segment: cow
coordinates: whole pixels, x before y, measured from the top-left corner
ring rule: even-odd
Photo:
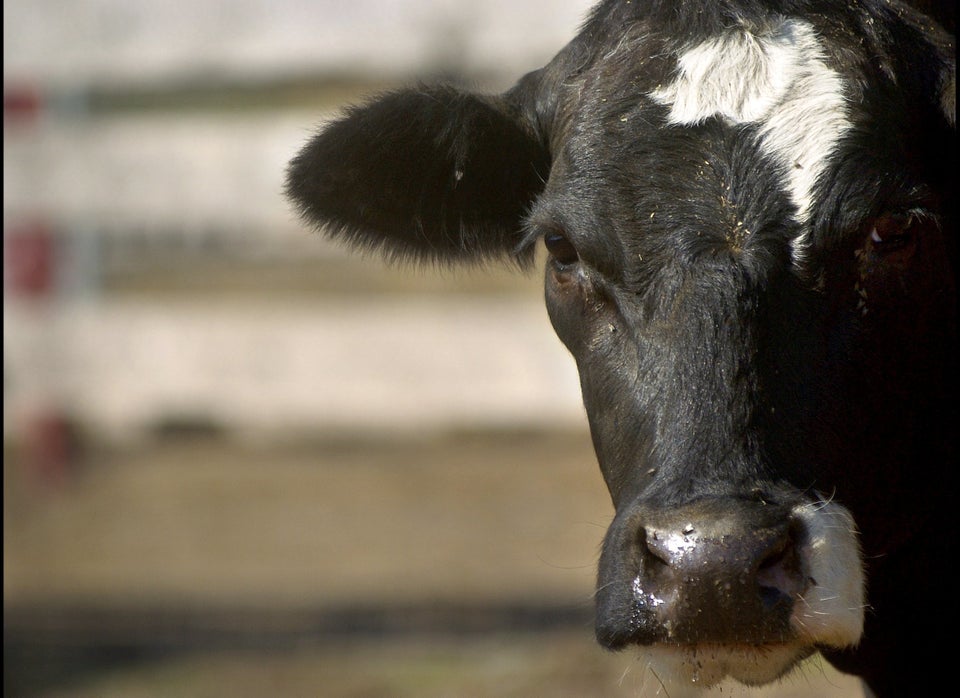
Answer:
[[[381,251],[390,260],[466,264],[499,260],[528,269],[545,247],[545,302],[553,329],[576,361],[594,450],[615,510],[600,551],[595,599],[597,641],[608,649],[636,648],[660,681],[707,688],[728,677],[751,686],[774,682],[817,651],[839,670],[858,675],[877,696],[925,695],[924,686],[951,674],[954,592],[948,563],[955,551],[956,418],[955,55],[952,9],[940,20],[899,0],[605,0],[594,7],[573,39],[548,63],[497,95],[441,83],[398,88],[351,107],[313,134],[288,165],[285,191],[307,223],[353,248]]]

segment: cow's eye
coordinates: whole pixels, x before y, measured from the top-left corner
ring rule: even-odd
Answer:
[[[560,232],[552,231],[544,234],[544,243],[547,250],[557,265],[566,266],[576,263],[579,259],[579,255],[576,249],[566,236]]]
[[[886,213],[876,218],[872,222],[869,233],[869,244],[874,253],[881,256],[896,253],[899,257],[909,253],[915,244],[921,223],[921,213],[911,211],[909,212]]]

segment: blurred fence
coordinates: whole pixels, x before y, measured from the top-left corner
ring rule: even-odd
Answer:
[[[495,305],[420,293],[416,300],[397,301],[385,284],[373,295],[346,272],[334,294],[298,294],[278,300],[275,287],[287,264],[292,273],[322,276],[346,257],[299,223],[282,197],[285,164],[321,120],[364,92],[423,76],[445,76],[498,87],[544,62],[572,35],[590,3],[583,0],[532,3],[369,0],[351,3],[243,0],[161,3],[98,0],[70,3],[20,1],[4,3],[4,435],[9,438],[37,418],[62,417],[109,435],[135,434],[170,419],[198,419],[240,430],[358,426],[399,427],[448,422],[501,423],[582,419],[573,363],[552,335],[537,293],[498,298]],[[210,297],[218,285],[244,293]],[[177,294],[141,292],[160,286]]]

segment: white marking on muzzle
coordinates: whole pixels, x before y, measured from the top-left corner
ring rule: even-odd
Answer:
[[[790,624],[801,639],[814,643],[839,648],[854,645],[859,641],[863,630],[865,603],[865,590],[863,564],[858,535],[853,518],[847,509],[833,502],[818,502],[794,508],[794,516],[803,523],[807,536],[801,548],[803,570],[809,584],[807,591],[796,601]]]
[[[728,677],[748,686],[760,686],[777,680],[810,655],[810,649],[799,643],[785,643],[778,645],[759,646],[743,645],[735,646],[704,644],[683,646],[656,645],[642,649],[647,670],[669,690],[662,695],[693,696],[704,690],[712,688]]]
[[[823,50],[811,25],[799,20],[785,19],[761,34],[742,28],[731,30],[688,49],[678,59],[678,75],[675,81],[650,93],[651,99],[670,108],[670,123],[693,125],[712,117],[719,117],[732,124],[755,124],[759,126],[763,149],[781,164],[786,187],[796,207],[796,219],[803,224],[809,220],[815,184],[825,169],[838,143],[851,126],[846,109],[843,83],[839,75],[827,65]],[[809,241],[807,234],[794,241],[794,259],[799,262]]]

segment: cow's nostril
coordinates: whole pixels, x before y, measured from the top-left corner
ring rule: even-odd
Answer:
[[[779,603],[791,603],[796,596],[802,592],[802,576],[798,552],[792,537],[787,537],[782,545],[773,550],[761,561],[756,574],[756,578],[762,603],[769,610]]]
[[[672,564],[673,548],[669,543],[666,536],[661,532],[657,530],[648,530],[640,528],[639,544],[642,552],[645,553],[646,560],[646,564],[655,567],[663,565],[668,567]]]
[[[781,603],[790,603],[793,599],[780,589],[775,587],[760,585],[759,592],[761,601],[765,609],[769,611]]]

